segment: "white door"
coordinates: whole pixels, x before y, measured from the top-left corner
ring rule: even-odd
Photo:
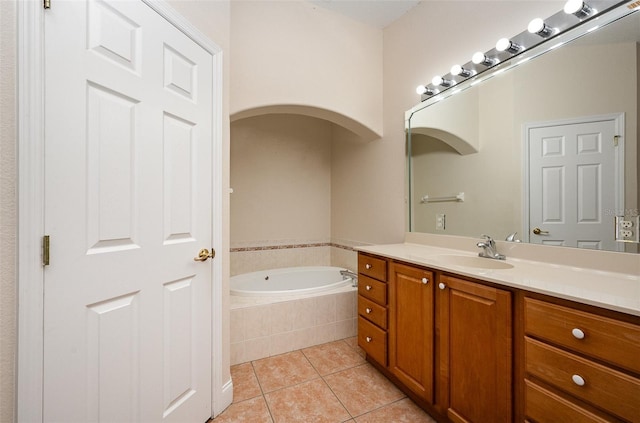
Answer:
[[[611,119],[595,121],[528,128],[529,165],[529,241],[534,243],[577,247],[581,248],[615,250],[614,212],[618,187],[616,177],[618,171],[616,162],[617,146],[616,120]]]
[[[212,340],[211,330],[212,262],[193,261],[200,249],[212,247],[212,56],[141,1],[87,1],[56,1],[45,15],[46,54],[45,125],[45,231],[51,238],[51,262],[45,269],[44,292],[44,420],[61,422],[204,422],[211,416]]]

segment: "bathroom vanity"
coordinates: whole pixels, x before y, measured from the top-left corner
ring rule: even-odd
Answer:
[[[480,258],[473,252],[406,243],[359,248],[358,342],[367,354],[367,360],[387,376],[419,405],[440,422],[640,422],[640,276],[594,270],[507,257],[506,261]]]

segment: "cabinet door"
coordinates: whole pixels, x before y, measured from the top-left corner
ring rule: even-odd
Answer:
[[[449,276],[442,276],[439,281],[437,292],[439,305],[438,316],[440,367],[439,383],[441,388],[438,401],[447,411],[448,417],[455,422],[512,422],[512,351],[511,296],[510,292],[478,284]]]
[[[433,299],[434,295],[433,280],[433,273],[426,270],[393,262],[389,285],[389,366],[392,373],[408,388],[421,398],[433,404],[434,364],[433,346],[434,314]]]

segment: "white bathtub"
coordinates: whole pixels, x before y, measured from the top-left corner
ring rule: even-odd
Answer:
[[[299,267],[278,269],[248,273],[231,277],[230,320],[231,364],[234,365],[320,344],[337,340],[357,336],[357,288],[353,286],[351,279],[344,279],[340,273],[343,268],[333,267]]]
[[[233,276],[230,281],[230,294],[235,296],[266,297],[279,297],[283,296],[312,294],[344,287],[353,286],[352,278],[342,276],[340,272],[345,268],[324,266],[309,266],[305,267],[282,268],[249,273]]]

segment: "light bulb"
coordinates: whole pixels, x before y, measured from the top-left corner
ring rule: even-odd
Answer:
[[[565,3],[564,10],[565,14],[573,14],[579,18],[587,17],[592,13],[593,9],[581,0],[569,0]]]
[[[496,60],[488,58],[484,53],[480,52],[476,52],[472,57],[472,62],[475,64],[481,64],[485,66],[491,66],[495,64]]]
[[[521,46],[513,42],[506,38],[501,38],[496,44],[496,50],[500,52],[508,51],[510,53],[514,54],[519,52],[522,48]]]
[[[423,85],[419,85],[416,89],[416,93],[420,95],[426,95],[431,96],[437,93],[437,90],[429,88],[429,87]]]
[[[553,29],[546,25],[544,21],[540,18],[535,18],[529,23],[528,27],[528,31],[533,34],[536,34],[540,36],[545,38],[550,36],[554,33],[554,29]]]
[[[459,65],[455,65],[450,69],[450,73],[454,76],[457,76],[468,77],[473,73]]]
[[[568,0],[565,4],[564,8],[564,12],[568,14],[573,14],[577,12],[583,8],[584,2],[581,0]]]
[[[456,82],[449,80],[445,79],[440,76],[434,76],[432,80],[432,84],[437,86],[448,87],[449,87]]]
[[[543,30],[545,25],[543,20],[540,18],[536,18],[531,21],[530,22],[528,26],[528,32],[534,34],[538,33]]]
[[[472,62],[475,64],[480,64],[484,62],[486,58],[486,56],[481,52],[476,52],[472,57]]]

